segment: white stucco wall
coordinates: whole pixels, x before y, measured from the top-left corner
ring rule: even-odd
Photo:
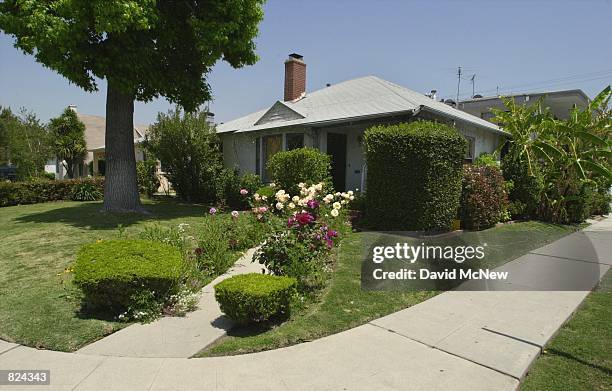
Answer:
[[[365,156],[363,148],[363,135],[366,129],[372,126],[371,123],[353,125],[337,126],[315,129],[296,128],[278,129],[263,132],[233,133],[219,135],[223,145],[223,158],[225,167],[237,167],[241,173],[256,173],[256,157],[255,149],[257,137],[276,134],[285,134],[290,132],[305,133],[304,141],[306,147],[316,147],[322,151],[327,153],[327,133],[338,133],[347,135],[347,156],[345,181],[347,190],[361,189],[364,182],[365,161]],[[501,136],[484,129],[478,128],[466,123],[455,123],[455,127],[464,135],[475,138],[475,158],[484,152],[491,153],[497,148],[501,140]],[[283,138],[283,147],[286,142]]]
[[[223,161],[225,167],[233,167],[238,168],[241,174],[248,173],[256,173],[256,138],[279,134],[283,135],[283,150],[285,150],[286,143],[285,136],[291,133],[304,133],[304,147],[316,147],[321,143],[317,139],[316,134],[309,128],[295,128],[287,128],[277,129],[260,132],[236,133],[226,133],[219,134],[223,147]]]
[[[464,123],[456,123],[455,126],[463,135],[475,138],[475,149],[474,158],[476,158],[483,153],[490,153],[494,152],[501,142],[501,136],[487,130],[468,125]]]

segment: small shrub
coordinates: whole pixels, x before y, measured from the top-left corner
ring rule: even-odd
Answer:
[[[522,215],[514,215],[518,218],[528,218],[536,216],[544,186],[542,175],[536,165],[533,165],[533,171],[530,173],[527,163],[516,157],[517,153],[509,153],[502,159],[501,166],[503,175],[505,180],[512,181],[513,187],[509,192],[508,197],[510,201],[519,203],[524,206]]]
[[[460,203],[459,215],[465,228],[472,229],[480,229],[487,228],[506,218],[507,204],[507,198],[504,181],[500,171],[497,167],[491,166],[465,166],[464,169],[462,191]]]
[[[83,182],[74,185],[72,192],[72,199],[76,201],[94,201],[103,199],[103,194],[95,184],[90,182]]]
[[[298,183],[315,184],[322,182],[327,183],[330,189],[331,177],[330,178],[331,167],[331,163],[329,155],[312,148],[300,148],[294,150],[279,152],[273,155],[267,163],[267,167],[271,174],[271,178],[278,187],[293,195],[299,192]]]
[[[496,158],[491,154],[486,153],[482,153],[475,161],[474,164],[479,167],[484,166],[499,167],[500,164]]]
[[[610,204],[612,201],[612,197],[609,193],[599,192],[594,192],[591,205],[591,215],[604,215],[609,214],[611,210],[610,208]]]
[[[137,170],[137,181],[138,185],[139,193],[151,197],[156,193],[158,189],[160,184],[159,179],[156,174],[157,168],[157,162],[153,160],[148,160],[144,161],[138,161],[136,166]]]
[[[241,177],[236,169],[222,169],[218,175],[217,196],[220,201],[227,206],[233,209],[244,210],[249,207],[248,199],[248,195],[256,192],[262,185],[260,177],[254,174],[246,174]],[[246,189],[246,194],[241,194],[245,191]]]
[[[42,174],[43,178],[50,180],[55,180],[56,178],[54,173],[53,173],[46,172]]]
[[[160,308],[169,296],[178,292],[180,279],[184,268],[182,257],[177,249],[165,244],[142,240],[108,240],[86,245],[79,251],[74,268],[75,272],[74,282],[84,292],[84,308],[116,314],[128,312],[132,313],[145,312],[148,317],[152,308]],[[146,314],[139,314],[144,318]]]
[[[209,216],[204,219],[204,223],[196,234],[197,246],[194,252],[196,259],[198,269],[208,275],[215,276],[224,273],[232,264],[234,260],[230,247],[230,239],[227,234],[229,221],[223,219],[223,216]]]
[[[295,292],[296,280],[292,278],[252,273],[231,277],[215,285],[215,298],[219,302],[221,310],[231,319],[240,324],[265,322],[277,317],[288,317],[290,310],[291,300]]]
[[[368,167],[366,201],[367,214],[366,221],[371,228],[389,230],[415,230],[434,231],[449,230],[456,215],[461,191],[462,164],[466,146],[465,138],[460,135],[456,129],[442,124],[426,121],[415,121],[408,124],[404,123],[386,126],[376,126],[365,131],[364,142]]]

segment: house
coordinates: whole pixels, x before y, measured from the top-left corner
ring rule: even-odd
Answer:
[[[75,177],[85,177],[91,175],[104,175],[105,171],[104,157],[105,149],[105,118],[103,117],[78,113],[76,106],[72,105],[68,107],[77,113],[79,119],[85,126],[85,138],[87,149],[87,153],[85,159],[80,163],[75,166],[73,171]],[[148,126],[135,125],[134,128],[134,146],[136,161],[145,160],[146,157],[144,152],[140,147],[140,143],[144,140]],[[59,162],[59,165],[56,158],[52,158],[47,163],[45,167],[45,172],[55,173],[57,179],[63,179],[66,174],[64,165]]]
[[[571,109],[575,106],[583,108],[588,105],[589,99],[587,95],[580,89],[543,92],[512,94],[503,96],[507,98],[513,98],[516,104],[521,104],[532,105],[540,99],[542,99],[542,106],[550,109],[553,116],[559,119],[567,119]],[[504,110],[506,109],[500,96],[483,97],[479,95],[475,95],[475,97],[471,99],[460,101],[458,107],[459,109],[488,121],[492,120],[495,116],[491,111],[492,108]]]
[[[306,93],[306,65],[301,55],[291,54],[285,63],[284,98],[265,109],[219,125],[217,131],[222,141],[224,164],[228,167],[236,167],[243,173],[255,173],[261,175],[264,181],[270,181],[269,174],[265,168],[268,160],[275,152],[302,147],[313,147],[330,154],[332,162],[332,178],[336,189],[364,189],[367,168],[362,144],[364,131],[373,125],[406,122],[422,119],[433,120],[453,125],[465,136],[469,143],[466,159],[470,161],[482,153],[494,151],[507,134],[497,126],[480,118],[456,109],[427,96],[374,76],[367,76],[332,85],[310,93]]]

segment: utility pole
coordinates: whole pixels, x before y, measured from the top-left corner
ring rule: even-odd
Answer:
[[[470,82],[471,80],[472,86],[472,98],[474,98],[475,94],[475,80],[476,74],[473,74],[471,77]]]
[[[462,72],[461,65],[460,67],[459,65],[457,75],[458,75],[458,79],[457,94],[456,101],[455,103],[458,108],[459,100],[460,84]]]

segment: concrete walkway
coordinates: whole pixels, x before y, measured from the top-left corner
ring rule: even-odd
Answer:
[[[231,321],[223,315],[214,296],[214,285],[223,280],[232,276],[240,274],[261,272],[263,266],[251,260],[256,249],[249,249],[228,272],[220,276],[203,288],[197,310],[189,313],[184,317],[164,317],[148,324],[134,324],[80,349],[77,353],[84,354],[126,357],[159,357],[163,358],[176,357],[188,358],[219,338],[225,335],[232,325]]]
[[[37,387],[47,390],[353,390],[514,390],[543,347],[578,307],[589,291],[504,291],[508,286],[490,285],[495,291],[452,291],[441,294],[420,304],[347,331],[311,342],[277,350],[240,356],[196,359],[172,358],[135,358],[41,351],[0,341],[0,369],[51,369],[51,386]],[[590,277],[595,271],[601,277],[612,265],[612,218],[580,231],[504,265],[520,275],[510,282],[525,289],[542,289],[533,276],[545,277],[545,285],[566,284],[564,272],[588,268]],[[0,389],[27,390],[26,386],[5,387]]]

